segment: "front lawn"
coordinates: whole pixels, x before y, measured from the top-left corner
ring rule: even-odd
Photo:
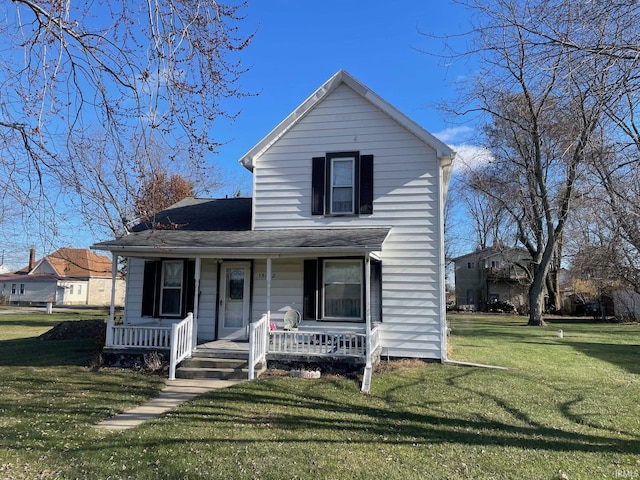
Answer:
[[[360,395],[358,381],[326,376],[319,380],[269,378],[215,391],[142,426],[122,433],[91,429],[100,418],[152,395],[158,387],[157,377],[116,370],[93,371],[82,366],[80,351],[87,346],[70,344],[57,347],[45,363],[26,359],[6,367],[5,347],[15,341],[32,342],[20,351],[52,350],[37,339],[3,340],[4,316],[0,317],[0,478],[71,478],[306,479],[378,478],[395,479],[549,479],[640,478],[640,348],[640,326],[573,322],[551,322],[547,328],[526,327],[524,318],[454,314],[450,319],[453,360],[508,367],[504,370],[406,362],[385,363],[373,377],[371,395]]]

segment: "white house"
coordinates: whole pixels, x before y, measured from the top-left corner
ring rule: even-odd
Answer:
[[[36,261],[35,250],[31,248],[29,265],[14,273],[0,274],[0,297],[5,303],[20,304],[45,304],[50,302],[55,305],[79,305],[108,306],[111,302],[112,278],[112,268],[111,259],[103,255],[99,255],[86,249],[62,248]],[[115,279],[115,291],[114,301],[116,306],[122,306],[124,302],[125,279],[118,275]]]
[[[239,160],[253,175],[253,199],[187,199],[158,214],[153,224],[137,226],[129,235],[93,246],[128,258],[127,293],[123,326],[152,325],[160,327],[176,323],[193,311],[193,347],[218,339],[246,341],[259,322],[273,324],[266,356],[281,352],[292,354],[297,347],[308,355],[363,355],[370,365],[372,350],[390,357],[409,357],[442,360],[446,357],[446,340],[443,231],[443,209],[454,153],[451,149],[343,70],[336,73]],[[302,319],[296,330],[280,337],[288,312],[299,312]],[[314,350],[314,343],[324,342],[331,334],[333,349]]]

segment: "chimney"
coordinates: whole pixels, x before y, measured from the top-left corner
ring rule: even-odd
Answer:
[[[35,258],[36,252],[35,247],[31,247],[30,249],[29,260],[29,267],[28,269],[30,273],[34,268],[35,266]]]

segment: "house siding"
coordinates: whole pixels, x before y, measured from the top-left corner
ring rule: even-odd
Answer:
[[[272,264],[271,301],[271,320],[281,328],[283,327],[284,316],[286,312],[291,309],[302,311],[303,299],[303,259],[273,259]],[[258,260],[254,263],[253,282],[254,298],[251,319],[256,322],[267,310],[266,299],[267,295],[266,260]]]
[[[440,184],[440,168],[436,151],[344,84],[339,86],[261,156],[254,170],[254,201],[253,224],[255,229],[288,228],[367,227],[393,227],[382,249],[382,299],[383,321],[381,328],[382,355],[442,359],[441,331],[442,299],[440,268],[443,263],[441,251]],[[311,215],[311,158],[338,151],[354,151],[374,155],[374,206],[372,215],[335,217]],[[262,294],[257,290],[254,302],[259,302]],[[277,310],[272,298],[272,311]]]

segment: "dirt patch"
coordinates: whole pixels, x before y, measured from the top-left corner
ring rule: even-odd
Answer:
[[[40,340],[63,340],[76,339],[91,338],[95,339],[97,343],[104,343],[106,331],[106,324],[103,320],[95,319],[86,320],[64,321],[55,326],[50,330],[39,336]]]
[[[389,361],[382,360],[376,365],[375,369],[375,373],[384,373],[404,371],[417,368],[424,367],[433,363],[421,359],[409,358],[404,359],[388,360]]]

